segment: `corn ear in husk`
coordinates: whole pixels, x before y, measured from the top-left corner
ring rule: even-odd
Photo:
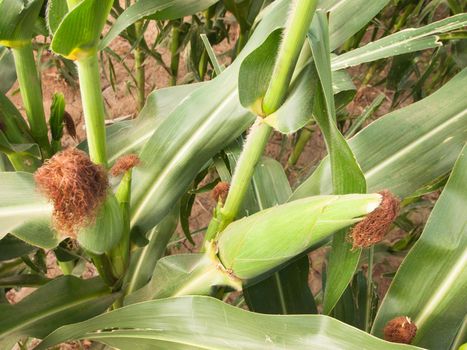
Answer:
[[[244,281],[254,278],[284,263],[343,228],[355,224],[379,206],[382,198],[380,194],[353,194],[349,195],[323,196],[310,197],[271,208],[232,223],[222,233],[218,242],[218,256],[224,267],[236,277]]]

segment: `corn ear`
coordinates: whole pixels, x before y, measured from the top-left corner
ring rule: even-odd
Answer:
[[[353,194],[349,195],[329,196],[318,196],[306,198],[271,208],[237,221],[228,226],[221,235],[218,242],[218,255],[224,267],[237,277],[245,281],[258,276],[282,264],[341,229],[356,223],[379,206],[382,198],[380,194]]]

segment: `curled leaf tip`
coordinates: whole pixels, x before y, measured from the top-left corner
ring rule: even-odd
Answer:
[[[134,167],[138,166],[141,162],[139,157],[135,154],[129,154],[120,157],[116,161],[112,168],[111,167],[110,174],[113,176],[117,176],[121,175]]]
[[[86,226],[94,220],[100,205],[104,202],[108,186],[108,180],[106,172],[102,166],[94,164],[85,152],[72,148],[70,148],[56,154],[35,172],[34,178],[38,188],[53,204],[53,223],[55,227],[61,234],[73,237],[75,237],[79,228]]]
[[[230,186],[230,184],[226,182],[219,182],[214,188],[212,191],[212,197],[215,201],[219,201],[220,199],[224,204],[227,197]]]
[[[370,213],[352,229],[351,234],[354,248],[362,248],[369,247],[382,241],[389,229],[392,223],[398,215],[400,202],[392,193],[386,190],[384,190],[378,193],[381,194],[382,198],[380,205]]]
[[[399,343],[410,344],[415,336],[417,331],[416,325],[412,322],[410,318],[406,316],[399,316],[389,321],[384,328],[383,332],[385,340],[392,342]]]

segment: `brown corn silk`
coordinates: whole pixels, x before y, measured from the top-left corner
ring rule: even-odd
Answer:
[[[117,176],[121,175],[127,171],[139,165],[140,161],[139,157],[135,154],[129,154],[120,157],[116,161],[112,168],[111,167],[110,174],[113,176]]]
[[[86,226],[93,222],[100,206],[105,199],[108,186],[108,179],[104,167],[94,164],[86,153],[80,150],[71,148],[56,154],[34,173],[34,178],[39,190],[46,195],[53,204],[53,222],[54,226],[61,234],[73,237],[76,236],[78,228]]]
[[[224,204],[227,197],[230,186],[230,184],[226,182],[219,182],[214,188],[211,193],[212,197],[216,202],[220,200],[221,200]]]
[[[400,202],[391,192],[384,190],[379,192],[382,196],[382,200],[380,206],[370,213],[361,221],[355,225],[351,232],[351,236],[354,248],[364,248],[369,247],[383,240],[384,237],[388,231],[392,223],[398,215]]]
[[[385,340],[398,343],[410,344],[412,340],[416,336],[417,328],[415,324],[411,322],[410,318],[403,316],[399,316],[389,321],[384,328],[383,332]]]

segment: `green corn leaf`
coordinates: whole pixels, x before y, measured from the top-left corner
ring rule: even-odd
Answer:
[[[455,164],[449,179],[429,218],[422,234],[401,265],[379,310],[373,328],[373,334],[381,336],[383,328],[388,321],[397,316],[409,316],[417,327],[417,334],[412,343],[419,346],[431,349],[448,349],[453,341],[464,320],[467,310],[467,306],[464,302],[467,288],[467,223],[465,215],[467,204],[467,147],[464,147]]]
[[[332,88],[332,78],[330,62],[329,37],[327,22],[325,15],[322,11],[318,11],[312,24],[309,36],[317,72],[320,80],[315,103],[315,119],[324,136],[331,162],[333,190],[333,194],[358,193],[366,193],[366,183],[362,172],[349,146],[337,127],[336,122],[335,106]],[[357,267],[361,251],[360,249],[352,249],[352,244],[348,242],[346,229],[334,235],[329,261],[327,287],[325,292],[323,313],[329,314],[351,280]]]
[[[150,282],[142,288],[131,294],[125,300],[125,304],[131,304],[148,300],[187,295],[211,295],[217,286],[229,286],[235,289],[240,289],[241,287],[237,281],[231,279],[228,274],[220,269],[217,262],[210,257],[209,254],[179,254],[165,257],[158,261],[154,270],[152,278]]]
[[[372,42],[362,47],[336,57],[332,61],[332,69],[337,70],[384,58],[442,46],[438,34],[449,32],[467,26],[467,14],[458,14],[419,28],[411,28],[403,30]]]
[[[244,59],[239,69],[238,82],[239,98],[240,102],[244,107],[250,109],[256,115],[263,116],[262,105],[263,99],[268,87],[272,75],[277,54],[282,36],[282,29],[277,29],[270,34],[257,48]]]
[[[329,317],[317,315],[284,316],[256,314],[231,306],[213,298],[199,296],[174,298],[152,301],[131,305],[111,312],[81,323],[65,326],[50,335],[35,350],[44,350],[48,347],[72,339],[91,339],[122,350],[145,349],[209,349],[213,350],[242,349],[247,350],[286,349],[294,350],[313,349],[352,350],[370,349],[375,350],[401,350],[420,349],[413,346],[386,342]]]
[[[10,276],[0,277],[0,288],[12,288],[31,287],[36,288],[41,286],[51,281],[52,280],[41,275],[35,274],[19,274]]]
[[[270,277],[250,286],[243,286],[243,294],[250,311],[271,314],[317,314],[317,308],[312,294],[308,285],[309,269],[309,263],[308,256],[305,255],[295,262],[287,266],[283,269],[275,273]]]
[[[0,237],[4,237],[8,232],[30,244],[48,249],[55,247],[60,242],[57,234],[51,228],[51,219],[52,207],[42,195],[37,192],[32,174],[21,172],[2,172],[0,175],[0,192],[2,195],[0,198]]]
[[[0,94],[4,94],[9,91],[15,82],[17,77],[16,76],[16,72],[13,55],[10,50],[0,45],[0,77],[2,77],[0,84]]]
[[[123,233],[123,218],[121,209],[117,200],[113,193],[109,192],[105,201],[96,216],[94,223],[79,230],[77,239],[80,245],[87,250],[95,254],[102,254],[109,251],[120,241]]]
[[[50,109],[50,116],[49,123],[52,136],[53,140],[60,141],[63,135],[63,123],[65,108],[65,101],[63,93],[55,93],[52,99],[52,103]]]
[[[381,200],[381,196],[377,194],[357,195],[326,196],[311,197],[270,208],[237,221],[229,225],[223,232],[218,243],[219,257],[225,268],[232,270],[237,277],[243,280],[249,280],[273,269],[304,252],[312,246],[326,239],[333,233],[355,223],[378,206]]]
[[[51,49],[56,53],[66,58],[74,60],[91,55],[97,52],[99,40],[102,31],[113,3],[113,0],[83,0],[76,6],[65,16],[56,30],[55,34],[51,43]]]
[[[127,293],[131,293],[141,288],[148,283],[153,275],[157,261],[163,257],[169,242],[177,226],[178,220],[178,207],[147,234],[148,243],[147,245],[136,250],[132,251],[130,263],[124,284],[124,289]]]
[[[0,261],[10,260],[21,256],[30,254],[36,250],[36,248],[22,241],[11,235],[7,235],[0,240]]]
[[[52,35],[56,32],[61,22],[68,12],[67,0],[48,0],[47,5],[46,19],[48,28]]]
[[[464,69],[437,91],[425,99],[390,113],[380,118],[354,136],[349,143],[365,175],[369,192],[374,192],[387,189],[401,198],[406,197],[451,170],[455,161],[465,142],[467,135],[464,127],[467,122],[467,100],[463,98],[464,94],[463,88],[467,79],[467,69]],[[302,198],[313,195],[332,193],[329,158],[325,158],[307,180],[302,183],[293,194],[292,199]]]
[[[112,294],[109,288],[98,278],[82,280],[72,276],[64,276],[53,280],[25,298],[16,305],[6,304],[0,304],[0,314],[9,316],[0,318],[0,348],[9,349],[22,337],[28,337],[43,338],[62,325],[82,321],[102,313],[114,300],[118,294]]]
[[[300,129],[312,121],[313,109],[317,83],[317,77],[314,65],[310,63],[301,70],[296,79],[292,82],[287,98],[278,110],[266,117],[264,121],[280,132],[286,134],[290,134]]]
[[[113,39],[114,39],[124,30],[139,20],[148,17],[157,20],[172,20],[195,14],[208,8],[220,0],[173,0],[169,1],[165,0],[139,0],[133,5],[126,9],[118,18],[109,32],[100,43],[100,49],[107,47]]]
[[[389,0],[375,0],[371,1],[363,0],[324,0],[320,2],[319,8],[329,10],[329,34],[330,50],[333,51],[344,43],[347,39],[351,37],[359,31],[374,17],[391,1]]]
[[[8,47],[18,47],[30,42],[35,28],[36,21],[43,3],[43,0],[5,0],[0,2],[0,12],[2,15],[0,18],[0,45]]]

